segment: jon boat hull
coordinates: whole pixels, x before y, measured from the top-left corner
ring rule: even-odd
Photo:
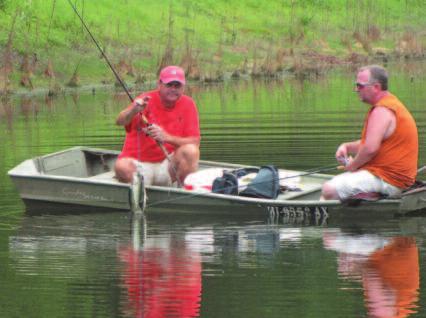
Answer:
[[[133,185],[118,182],[112,175],[113,164],[119,152],[83,147],[76,147],[59,152],[27,160],[7,172],[13,181],[28,209],[39,208],[43,209],[49,205],[56,206],[65,205],[78,207],[94,208],[113,210],[130,210],[132,207]]]
[[[331,175],[295,171],[279,170],[285,174],[298,176],[302,191],[286,191],[274,200],[269,199],[253,198],[187,190],[182,188],[151,186],[146,186],[147,213],[163,212],[209,214],[253,214],[266,215],[272,219],[296,218],[302,222],[319,223],[331,217],[354,216],[358,218],[364,213],[367,217],[374,214],[383,215],[401,214],[426,208],[426,191],[421,189],[398,199],[387,199],[371,202],[362,202],[357,206],[347,206],[336,200],[326,201],[319,201],[322,183],[332,177]],[[132,207],[135,189],[132,185],[120,183],[115,179],[112,170],[119,152],[86,147],[75,147],[63,151],[27,160],[10,170],[9,173],[29,211],[40,208],[61,206],[60,210],[74,211],[117,210],[129,211]],[[211,168],[234,169],[245,166],[216,162],[200,161],[200,170]],[[138,199],[140,206],[145,198],[141,193]]]

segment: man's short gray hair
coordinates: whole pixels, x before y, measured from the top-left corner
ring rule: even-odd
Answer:
[[[369,83],[373,83],[377,82],[381,84],[381,89],[385,91],[388,90],[388,74],[386,70],[386,69],[381,66],[377,65],[369,65],[367,66],[361,67],[359,71],[369,70],[370,72],[370,76]]]

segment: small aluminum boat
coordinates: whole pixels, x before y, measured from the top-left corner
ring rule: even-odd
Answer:
[[[121,183],[115,178],[113,168],[119,152],[115,151],[86,147],[75,147],[24,161],[8,172],[19,192],[29,211],[41,207],[45,210],[46,206],[69,206],[72,211],[92,211],[96,209],[107,210],[133,210],[143,208],[146,199],[146,213],[162,212],[185,213],[189,212],[213,214],[263,214],[272,219],[280,218],[284,219],[289,218],[297,219],[301,222],[322,223],[330,217],[337,218],[342,216],[367,217],[373,214],[384,215],[404,214],[426,208],[426,188],[422,187],[405,193],[400,198],[353,202],[349,205],[336,200],[320,201],[320,197],[322,184],[333,176],[312,171],[300,171],[279,169],[280,182],[287,190],[280,193],[276,199],[269,199],[213,193],[200,184],[186,186],[182,188],[174,187],[148,186],[144,187],[142,178],[132,184]],[[211,177],[211,171],[231,170],[248,166],[200,160],[199,171],[194,174]]]

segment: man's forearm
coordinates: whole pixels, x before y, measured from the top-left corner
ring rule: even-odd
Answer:
[[[360,139],[355,141],[344,143],[346,144],[346,148],[348,153],[356,155],[359,152],[361,143]]]
[[[200,141],[200,138],[198,137],[180,137],[169,135],[165,138],[164,142],[171,144],[176,147],[179,147],[186,144],[194,144],[199,145]]]
[[[136,113],[137,114],[138,113],[138,109],[135,108],[137,107],[130,107],[125,109],[118,115],[118,116],[116,120],[116,124],[121,126],[125,126],[129,124],[132,120]]]
[[[377,152],[372,150],[367,147],[361,145],[357,154],[347,167],[347,170],[352,171],[358,170],[359,168],[368,162],[373,159]]]

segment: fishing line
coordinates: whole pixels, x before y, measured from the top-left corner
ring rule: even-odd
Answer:
[[[132,103],[135,102],[127,87],[118,74],[112,65],[110,61],[91,32],[81,16],[78,12],[75,6],[72,4],[71,0],[68,0],[68,2],[86,30],[98,49],[101,53],[110,68]],[[177,171],[175,166],[172,162],[169,154],[167,150],[164,146],[162,142],[155,140],[157,144],[170,163],[170,165],[176,177],[178,183],[181,187],[181,182],[177,175]],[[144,120],[144,121],[148,126],[151,124]],[[142,115],[142,119],[145,117]]]
[[[323,167],[310,169],[303,173],[295,175],[285,176],[287,177],[278,178],[279,181],[294,178],[301,177],[313,174],[330,171],[337,169],[336,163],[332,165],[325,166]],[[202,196],[206,194],[206,192],[197,192],[193,194],[187,195],[180,197],[156,202],[151,204],[147,204],[146,207],[147,208],[167,203],[169,203],[181,200],[190,199],[195,197]],[[218,190],[230,189],[246,187],[246,185],[227,186]],[[277,179],[271,179],[273,180],[255,182],[251,183],[252,185],[265,183],[270,182]],[[214,193],[212,192],[207,192],[208,193]]]
[[[95,38],[92,34],[88,27],[74,5],[72,4],[71,0],[68,0],[68,2],[86,30],[93,41],[99,50],[115,76],[118,81],[131,101],[132,103],[134,100],[128,89],[125,84],[121,79],[120,77],[110,62],[108,58],[105,54],[103,49],[100,46]]]

